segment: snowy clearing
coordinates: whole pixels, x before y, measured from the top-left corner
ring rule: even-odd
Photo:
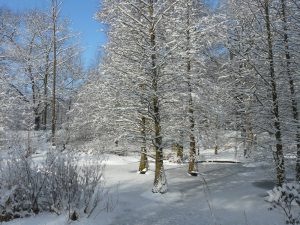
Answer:
[[[150,162],[150,171],[145,175],[137,174],[138,162],[138,157],[130,156],[131,157],[110,155],[107,164],[106,173],[107,186],[114,190],[118,190],[114,195],[118,202],[115,209],[111,212],[105,212],[105,210],[100,213],[96,212],[89,218],[82,218],[72,224],[85,225],[148,225],[152,224],[161,225],[193,225],[197,224],[202,225],[214,224],[227,225],[239,225],[243,224],[258,225],[270,225],[283,224],[284,216],[275,211],[267,210],[271,206],[264,199],[267,195],[267,191],[273,188],[274,184],[272,178],[267,176],[265,169],[258,162],[257,167],[248,166],[247,164],[241,164],[199,163],[200,176],[196,177],[192,177],[187,174],[187,164],[179,165],[171,163],[166,163],[165,167],[169,186],[169,191],[165,194],[153,194],[151,190],[153,179],[154,164]],[[66,215],[57,216],[53,214],[40,214],[34,217],[17,219],[4,224],[9,225],[57,225],[69,223]]]

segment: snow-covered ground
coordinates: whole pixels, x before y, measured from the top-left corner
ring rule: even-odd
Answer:
[[[162,195],[158,194],[153,194],[151,190],[153,179],[154,163],[150,163],[150,171],[145,175],[137,174],[138,162],[138,156],[121,156],[109,155],[106,171],[106,177],[107,187],[114,191],[112,203],[118,200],[114,210],[110,212],[103,211],[92,214],[90,218],[81,218],[79,221],[71,223],[79,225],[217,225],[277,225],[284,224],[284,216],[279,213],[275,210],[268,210],[270,205],[264,200],[268,190],[272,189],[274,185],[273,181],[266,171],[266,165],[261,163],[199,163],[200,176],[196,177],[192,177],[187,174],[187,164],[180,165],[166,162],[165,166],[169,187],[168,193]],[[14,220],[3,224],[8,225],[60,225],[70,223],[65,215],[58,216],[53,214],[40,214],[34,217]],[[216,158],[229,160],[228,155],[222,153]],[[213,155],[208,150],[206,157],[212,159]]]

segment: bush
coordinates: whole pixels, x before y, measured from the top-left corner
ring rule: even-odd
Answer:
[[[71,219],[77,218],[83,213],[89,216],[99,204],[105,204],[106,198],[108,194],[105,190],[103,178],[104,166],[102,154],[93,155],[93,158],[86,158],[81,162],[78,157],[74,156],[76,154],[58,152],[54,150],[50,151],[43,157],[38,160],[34,160],[23,152],[14,150],[10,152],[9,157],[1,162],[0,189],[0,217],[7,218],[11,214],[10,220],[17,214],[21,217],[33,213],[38,213],[42,211],[50,211],[59,214],[64,211],[68,211]]]
[[[268,197],[265,199],[273,205],[269,208],[271,210],[276,208],[284,212],[284,213],[286,217],[286,224],[300,224],[300,219],[299,221],[300,215],[300,184],[295,182],[296,183],[285,183],[280,187],[276,187],[272,190],[268,192]]]

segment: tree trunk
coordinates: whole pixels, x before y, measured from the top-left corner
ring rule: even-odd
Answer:
[[[192,94],[191,77],[191,61],[190,52],[191,48],[190,43],[191,36],[190,31],[190,12],[191,8],[189,0],[187,3],[187,28],[186,35],[187,47],[186,51],[187,55],[187,60],[186,71],[188,90],[188,94],[189,98],[188,103],[189,126],[190,148],[189,165],[188,172],[190,175],[197,176],[198,172],[198,169],[196,157],[196,143],[194,133],[195,124],[194,115],[194,111]]]
[[[167,182],[164,170],[163,161],[163,155],[162,140],[161,131],[160,118],[160,114],[158,98],[159,97],[155,96],[153,97],[154,115],[154,128],[155,132],[154,145],[156,155],[155,158],[155,173],[154,186],[152,190],[155,193],[165,193],[167,190]],[[157,86],[156,82],[154,82],[155,86]]]
[[[198,167],[196,157],[196,143],[194,134],[194,130],[195,124],[193,114],[193,105],[191,92],[190,91],[189,98],[189,113],[190,131],[189,129],[190,135],[190,148],[189,165],[188,172],[190,175],[197,176],[198,174]]]
[[[35,118],[34,122],[35,126],[34,124],[34,130],[38,131],[39,129],[40,131],[41,124],[40,126],[41,118],[41,117],[39,113],[37,112],[35,112]]]
[[[31,84],[32,96],[33,107],[34,119],[34,130],[36,130],[36,131],[40,129],[40,120],[39,107],[38,100],[39,102],[38,95],[38,90],[36,85],[35,78],[32,72],[32,65],[30,64],[31,60],[30,57],[26,60],[28,60],[29,64],[27,69],[28,75],[30,79]],[[30,43],[29,55],[32,55],[33,48],[33,44],[36,37],[36,35],[33,35],[33,36]]]
[[[285,52],[286,68],[286,72],[288,77],[289,83],[290,92],[291,96],[293,119],[296,124],[297,128],[296,133],[297,158],[296,161],[296,180],[300,182],[300,128],[299,115],[296,97],[294,79],[292,75],[291,68],[291,58],[289,46],[288,26],[287,22],[286,11],[286,2],[285,0],[281,0],[281,9],[283,25],[284,33],[284,38]]]
[[[139,167],[139,171],[141,174],[145,174],[148,170],[148,160],[146,146],[146,118],[143,116],[142,115],[141,128],[142,141],[141,154],[140,163]]]
[[[172,148],[174,153],[176,153],[177,161],[177,163],[181,164],[183,161],[183,145],[178,143],[174,143],[176,144],[173,144]]]
[[[158,94],[158,85],[159,73],[157,65],[156,40],[156,21],[154,21],[154,0],[149,0],[149,15],[151,19],[152,17],[151,26],[149,32],[150,36],[151,52],[151,63],[152,67],[151,72],[153,93],[152,102],[154,125],[155,136],[153,142],[155,150],[156,157],[155,158],[155,172],[154,185],[152,191],[155,193],[165,193],[167,190],[167,182],[164,169],[163,162],[163,151],[162,144],[161,127],[160,110]]]
[[[215,129],[216,129],[215,132],[215,150],[214,148],[215,152],[215,155],[217,155],[219,150],[219,117],[218,114],[215,122],[216,122],[215,126],[216,124]]]
[[[40,116],[41,116],[39,112],[39,106],[40,104],[36,102],[40,100],[37,99],[37,90],[34,77],[33,78],[31,67],[30,65],[29,70],[31,82],[32,92],[33,107],[34,119],[34,130],[38,131],[39,129],[40,131]]]
[[[47,128],[47,124],[48,108],[48,85],[49,69],[49,54],[47,54],[46,59],[46,67],[44,81],[44,102],[43,119],[43,129],[46,130]]]
[[[56,146],[55,142],[56,124],[56,85],[57,65],[57,52],[56,33],[57,29],[56,25],[57,21],[57,15],[58,11],[57,6],[58,8],[57,0],[52,0],[52,7],[53,12],[52,16],[53,28],[53,78],[52,97],[52,118],[51,122],[52,140],[52,146]]]
[[[219,155],[218,154],[219,147],[216,143],[214,151],[215,150],[214,154],[215,152],[215,155]]]
[[[254,144],[254,142],[255,136],[253,132],[253,128],[251,120],[251,116],[250,112],[252,99],[251,98],[251,97],[246,98],[248,99],[244,98],[244,105],[245,109],[244,116],[245,136],[244,151],[244,157],[246,158],[250,157]]]
[[[274,158],[276,167],[277,175],[277,183],[280,187],[282,185],[285,179],[285,175],[284,158],[282,140],[281,126],[279,112],[279,104],[277,90],[277,84],[275,74],[274,64],[273,45],[273,38],[271,28],[270,14],[269,5],[269,0],[265,0],[264,2],[265,18],[267,33],[268,54],[269,70],[270,75],[271,79],[272,97],[273,109],[274,121],[275,133],[276,145],[276,149],[274,153]]]

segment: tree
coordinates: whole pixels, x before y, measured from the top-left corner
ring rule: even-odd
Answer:
[[[52,76],[53,78],[52,83],[53,81],[52,88],[52,97],[51,104],[52,110],[51,127],[52,141],[52,145],[55,146],[55,142],[56,122],[56,89],[57,69],[57,37],[58,21],[60,9],[61,2],[57,0],[53,0],[51,1],[52,13],[52,31],[53,55],[53,69]]]
[[[21,15],[16,15],[4,9],[0,12],[6,24],[2,26],[3,32],[1,39],[1,69],[5,69],[5,73],[1,74],[1,81],[5,84],[7,88],[3,93],[3,99],[7,100],[11,97],[18,98],[18,105],[21,100],[25,108],[20,107],[14,111],[21,115],[26,115],[26,119],[22,116],[14,116],[15,123],[21,125],[20,129],[33,130],[46,129],[47,125],[49,98],[48,94],[50,89],[54,89],[51,94],[55,93],[55,99],[51,102],[55,102],[54,112],[55,116],[55,131],[56,129],[56,119],[60,118],[60,124],[64,123],[64,119],[70,105],[72,93],[76,86],[72,86],[76,79],[79,79],[83,73],[79,45],[74,43],[75,36],[68,28],[69,26],[66,20],[61,21],[56,18],[59,13],[59,5],[54,5],[53,11],[50,16],[47,12],[36,10],[27,11]],[[55,43],[56,53],[53,55],[53,49],[54,43],[53,38],[56,39]],[[57,36],[54,38],[53,27]],[[10,100],[11,104],[16,101]],[[57,24],[53,26],[53,21]],[[25,126],[24,121],[27,121]]]
[[[266,131],[274,138],[275,149],[273,154],[276,168],[277,181],[280,186],[284,182],[285,172],[284,163],[283,140],[284,129],[283,122],[284,116],[280,115],[281,103],[284,96],[281,91],[284,87],[281,82],[281,76],[277,72],[277,56],[276,52],[278,48],[278,37],[272,21],[275,21],[276,14],[274,10],[275,1],[265,0],[255,0],[251,2],[237,1],[231,1],[231,6],[244,9],[241,11],[236,11],[236,20],[231,22],[235,25],[230,34],[231,42],[235,44],[229,49],[231,56],[231,63],[240,60],[238,70],[238,74],[242,75],[243,71],[250,73],[251,71],[255,72],[255,79],[259,80],[260,82],[248,80],[251,88],[251,92],[246,93],[242,93],[241,103],[244,103],[242,107],[245,112],[245,121],[249,120],[249,116],[245,97],[249,94],[254,96],[256,100],[251,108],[254,115],[253,120],[256,120],[256,123],[251,125],[255,126],[257,130]],[[240,27],[236,26],[236,23],[241,23]],[[255,82],[251,85],[253,81]]]
[[[283,51],[285,65],[281,65],[284,69],[285,67],[284,71],[288,79],[290,95],[291,102],[292,116],[293,122],[295,125],[295,141],[297,150],[296,171],[296,180],[300,182],[300,127],[299,114],[298,103],[296,99],[296,84],[295,86],[296,81],[295,79],[296,75],[296,71],[293,69],[297,67],[291,58],[293,58],[292,53],[298,51],[294,48],[290,46],[295,43],[291,43],[290,30],[291,30],[296,34],[295,36],[299,35],[299,31],[293,27],[293,23],[298,23],[294,20],[290,21],[291,25],[289,24],[288,19],[288,13],[294,13],[297,9],[293,4],[288,12],[288,2],[285,0],[281,0],[279,10],[281,12],[282,28],[281,32],[283,37],[283,41],[282,45],[284,46]]]
[[[210,18],[208,14],[209,10],[202,1],[187,0],[189,1],[180,1],[175,5],[175,9],[172,14],[173,18],[173,27],[169,28],[173,30],[173,34],[177,39],[177,47],[173,54],[175,59],[178,63],[178,69],[181,73],[179,79],[177,78],[177,83],[179,94],[183,95],[186,100],[184,104],[187,108],[183,108],[181,113],[187,118],[186,123],[190,125],[186,126],[189,139],[189,164],[188,173],[192,175],[197,175],[198,173],[196,154],[196,117],[195,119],[196,111],[195,98],[201,98],[198,91],[202,81],[204,73],[204,57],[205,46],[208,43],[206,37],[210,36],[203,33],[203,30],[208,27]],[[169,66],[173,68],[174,64],[170,62]],[[181,82],[186,85],[184,87],[180,87]],[[173,76],[176,77],[177,75],[173,70]],[[203,117],[202,113],[199,114]]]
[[[173,43],[166,43],[165,33],[163,27],[167,22],[167,14],[177,2],[159,1],[147,0],[149,1],[132,1],[103,1],[104,9],[100,15],[100,18],[110,25],[110,29],[108,33],[109,39],[107,50],[113,69],[122,77],[125,84],[132,103],[134,102],[136,111],[141,115],[140,131],[143,138],[143,124],[144,118],[150,119],[151,140],[155,150],[155,174],[153,192],[157,192],[162,193],[167,191],[167,184],[163,164],[162,114],[162,107],[165,107],[166,102],[165,100],[167,80],[171,80],[171,75],[166,73],[164,70],[166,59],[169,55],[172,48]],[[139,119],[131,117],[130,121],[139,121]]]

